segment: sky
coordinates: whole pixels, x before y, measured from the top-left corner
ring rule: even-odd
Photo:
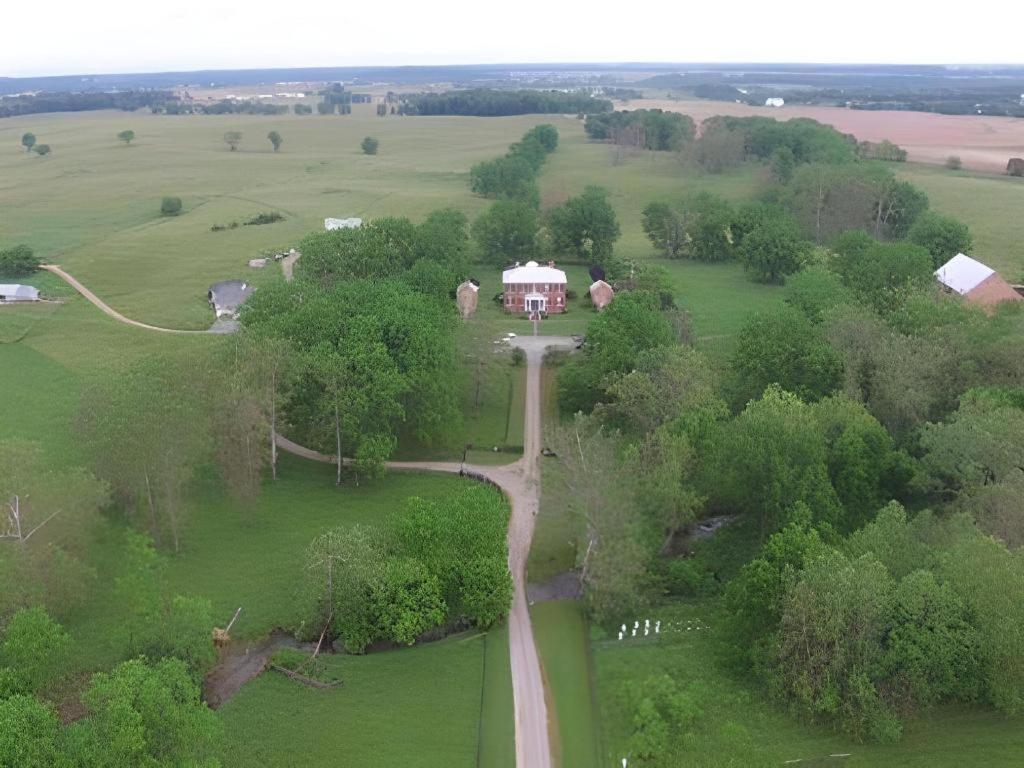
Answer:
[[[609,0],[517,0],[503,3],[492,0],[379,0],[370,3],[318,0],[290,3],[279,0],[170,0],[140,3],[136,0],[51,0],[43,9],[30,3],[9,1],[0,15],[0,76],[20,76],[313,66],[568,62],[737,62],[886,63],[893,64],[1024,63],[1018,16],[1014,19],[1012,0],[976,0],[968,5],[907,0],[859,0],[855,3],[802,0],[646,0],[640,3]]]

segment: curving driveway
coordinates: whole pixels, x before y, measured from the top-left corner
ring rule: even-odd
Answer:
[[[112,308],[96,295],[58,265],[50,264],[45,264],[40,267],[58,276],[70,285],[85,298],[107,315],[116,320],[129,325],[158,332],[178,334],[197,334],[216,333],[216,331],[204,330],[192,330],[174,329],[150,325],[126,317]]]
[[[524,456],[516,462],[503,466],[463,465],[457,462],[387,462],[388,468],[395,470],[431,471],[466,474],[493,482],[502,489],[510,501],[511,515],[508,534],[509,564],[514,586],[513,600],[509,616],[510,660],[514,701],[516,761],[517,768],[551,768],[552,764],[544,683],[539,656],[532,632],[526,590],[526,566],[531,544],[536,514],[539,508],[540,476],[538,461],[541,449],[541,417],[540,372],[545,351],[551,348],[571,349],[576,345],[570,337],[538,336],[517,338],[512,342],[526,353],[527,366],[524,423]],[[277,435],[276,442],[282,450],[308,459],[334,464],[335,457],[314,451]]]

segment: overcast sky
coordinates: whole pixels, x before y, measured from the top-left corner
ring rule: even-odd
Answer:
[[[10,0],[0,13],[0,76],[163,71],[214,68],[524,62],[642,62],[1021,63],[1020,13],[1014,0],[976,0],[968,5],[900,0],[862,0],[842,3],[817,0],[647,0],[642,2],[558,0],[377,0],[373,2],[252,0],[155,0],[53,0],[43,6]]]

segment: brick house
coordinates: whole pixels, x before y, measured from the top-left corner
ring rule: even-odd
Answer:
[[[509,313],[539,313],[556,314],[565,312],[567,281],[565,272],[554,267],[554,262],[548,262],[548,266],[540,266],[533,260],[521,266],[517,263],[514,267],[503,270],[504,310]]]

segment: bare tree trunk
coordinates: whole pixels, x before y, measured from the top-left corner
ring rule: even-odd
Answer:
[[[335,427],[336,439],[337,461],[337,466],[336,485],[340,486],[342,481],[342,455],[341,444],[340,421],[340,416],[337,404],[335,407]]]
[[[173,493],[169,481],[165,485],[167,493],[167,506],[168,516],[170,524],[174,549],[175,554],[180,553],[179,527],[177,518],[175,494]]]
[[[277,455],[276,432],[276,371],[272,373],[270,390],[271,404],[271,428],[270,432],[271,454],[271,461],[272,479],[276,481],[277,477]]]
[[[153,496],[151,484],[148,472],[146,472],[145,477],[148,505],[151,523],[151,530],[154,541],[158,549],[162,548],[162,537],[159,525]]]

